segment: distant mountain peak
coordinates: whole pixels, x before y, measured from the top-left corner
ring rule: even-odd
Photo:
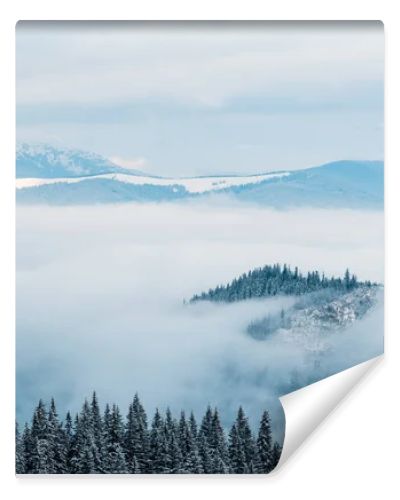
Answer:
[[[18,143],[16,150],[16,173],[17,178],[60,178],[81,177],[112,173],[128,173],[132,175],[143,175],[143,173],[138,171],[130,170],[120,167],[108,159],[96,153],[76,149],[72,149],[57,147],[44,143]]]

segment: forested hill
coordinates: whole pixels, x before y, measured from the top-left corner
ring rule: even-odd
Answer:
[[[337,277],[333,277],[327,278],[324,274],[320,275],[318,271],[309,272],[306,274],[302,274],[297,267],[293,270],[287,265],[276,264],[271,266],[267,266],[250,271],[235,279],[230,283],[226,285],[220,285],[215,288],[203,293],[194,295],[190,300],[191,303],[202,300],[222,302],[232,302],[254,298],[266,297],[278,295],[301,295],[326,289],[330,289],[344,293],[355,289],[361,286],[375,286],[370,281],[362,282],[358,281],[355,275],[351,275],[348,269],[344,274],[343,278]]]

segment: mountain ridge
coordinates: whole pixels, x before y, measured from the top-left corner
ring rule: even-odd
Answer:
[[[149,175],[139,171],[125,169],[96,154],[73,150],[56,149],[51,146],[43,145],[39,147],[24,145],[17,150],[17,201],[21,203],[40,204],[76,204],[117,203],[134,201],[143,202],[160,202],[212,196],[228,196],[236,201],[278,208],[304,207],[359,208],[381,209],[383,205],[383,161],[352,161],[342,160],[297,170],[275,171],[242,176],[238,175],[221,175],[173,178]]]

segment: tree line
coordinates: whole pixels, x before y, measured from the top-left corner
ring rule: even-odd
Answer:
[[[81,410],[73,420],[69,411],[64,421],[60,421],[53,398],[48,409],[41,399],[33,413],[31,424],[26,424],[21,433],[16,423],[16,474],[181,474],[223,474],[268,473],[276,467],[281,453],[281,446],[272,439],[270,415],[267,410],[262,413],[257,434],[254,436],[241,406],[227,437],[221,423],[218,410],[208,406],[199,426],[192,412],[188,418],[182,410],[179,419],[175,419],[168,408],[163,416],[157,408],[150,426],[144,409],[137,394],[129,406],[125,421],[117,405],[107,405],[102,414],[95,392],[90,401],[85,400]]]
[[[241,300],[279,295],[301,295],[322,290],[329,289],[344,293],[352,290],[361,286],[375,286],[370,281],[360,282],[354,274],[351,275],[348,269],[345,272],[343,278],[337,277],[327,278],[324,274],[320,275],[319,271],[308,272],[305,276],[300,272],[297,267],[293,270],[287,265],[274,264],[252,270],[242,275],[226,285],[220,285],[213,289],[194,296],[190,299],[191,303],[203,300],[227,302],[233,302]]]

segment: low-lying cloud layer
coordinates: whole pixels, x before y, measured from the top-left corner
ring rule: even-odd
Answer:
[[[290,305],[293,299],[283,298],[219,305],[204,303],[184,306],[183,301],[195,293],[227,281],[251,268],[277,262],[297,265],[303,270],[317,269],[328,274],[342,274],[347,266],[361,278],[383,282],[383,214],[378,212],[306,210],[282,212],[263,209],[189,203],[180,205],[148,205],[132,204],[102,207],[17,207],[17,386],[18,418],[27,418],[38,398],[56,397],[63,412],[67,407],[77,410],[84,397],[96,389],[102,401],[117,401],[124,408],[137,390],[146,406],[152,412],[156,405],[201,413],[208,403],[220,407],[226,425],[231,421],[238,405],[242,404],[254,423],[264,407],[270,408],[276,423],[276,435],[282,437],[284,420],[275,394],[290,386],[294,373],[300,373],[305,383],[380,353],[383,324],[382,307],[378,307],[348,334],[332,338],[332,348],[317,373],[300,344],[255,341],[244,333],[250,320]]]

